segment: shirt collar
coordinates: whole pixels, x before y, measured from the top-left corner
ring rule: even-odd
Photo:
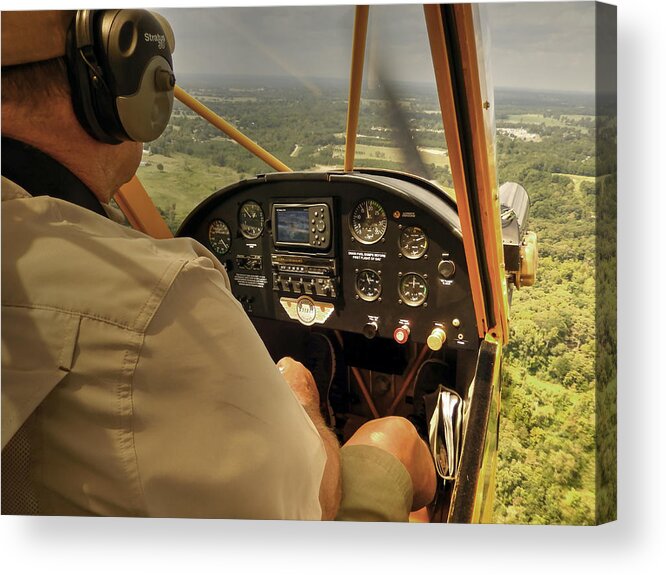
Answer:
[[[106,218],[107,214],[101,203],[93,193],[83,182],[64,166],[48,155],[29,145],[14,139],[2,136],[2,175],[10,180],[34,196],[49,196],[61,199],[88,209]]]

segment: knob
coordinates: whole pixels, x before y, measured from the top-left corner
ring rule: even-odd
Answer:
[[[427,339],[427,344],[430,349],[434,351],[440,350],[446,340],[446,332],[440,327],[435,327],[430,334]]]
[[[175,77],[171,71],[163,68],[160,68],[156,70],[154,79],[155,83],[155,89],[159,92],[164,92],[173,91],[176,81]]]
[[[378,327],[376,321],[370,321],[363,326],[362,332],[365,337],[369,339],[373,339],[377,335],[378,331]]]
[[[403,344],[407,342],[410,332],[410,328],[405,325],[401,325],[395,329],[393,335],[394,340],[399,344]]]
[[[455,263],[451,260],[441,260],[438,266],[438,271],[441,276],[445,279],[449,279],[454,276],[455,272]]]

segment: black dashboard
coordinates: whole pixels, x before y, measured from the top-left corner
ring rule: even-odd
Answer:
[[[185,220],[177,235],[193,237],[212,251],[228,271],[234,294],[250,316],[357,333],[372,338],[393,338],[398,344],[427,342],[431,349],[478,350],[479,342],[456,204],[431,183],[405,174],[376,170],[350,172],[293,172],[262,175],[224,188],[203,201]]]

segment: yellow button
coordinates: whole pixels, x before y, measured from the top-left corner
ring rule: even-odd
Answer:
[[[430,334],[427,339],[427,344],[430,349],[434,351],[440,350],[446,340],[446,333],[443,329],[439,327],[435,327]]]

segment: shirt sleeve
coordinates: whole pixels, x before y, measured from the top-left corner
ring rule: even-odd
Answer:
[[[216,269],[208,258],[201,257],[185,265],[168,292],[148,327],[135,372],[133,387],[133,433],[138,469],[148,515],[159,517],[200,517],[278,519],[320,519],[321,511],[318,496],[326,458],[323,442],[311,421],[278,370],[246,314],[229,290],[227,275]]]

